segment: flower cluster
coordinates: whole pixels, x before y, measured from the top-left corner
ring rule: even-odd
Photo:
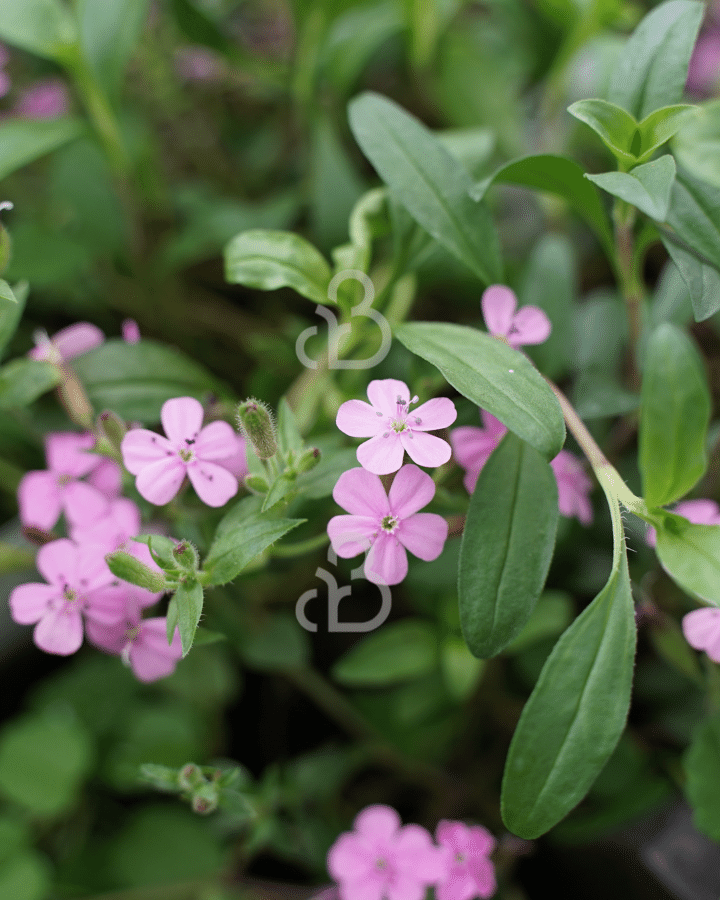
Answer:
[[[497,889],[494,868],[489,858],[496,842],[483,826],[468,826],[460,822],[441,821],[436,828],[436,845],[427,830],[415,824],[402,826],[398,813],[390,806],[376,805],[365,808],[354,821],[355,831],[341,834],[328,853],[328,871],[339,884],[339,900],[423,900],[428,887],[434,887],[436,900],[472,900],[491,897]]]

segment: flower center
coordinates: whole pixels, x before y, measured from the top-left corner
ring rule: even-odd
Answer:
[[[78,598],[77,593],[66,584],[63,589],[63,596],[66,601],[71,603],[75,602]]]
[[[462,853],[458,851],[455,855],[455,862],[459,864],[463,864],[466,860],[466,856]]]
[[[407,422],[410,406],[418,401],[418,396],[416,395],[407,403],[401,396],[397,396],[396,401],[396,412],[395,416],[389,419],[389,428],[397,434],[412,431]],[[415,423],[419,425],[421,422],[421,418],[415,417]]]
[[[387,869],[387,861],[383,858],[378,858],[375,862],[375,868],[381,871]]]
[[[126,642],[130,643],[136,640],[140,632],[140,626],[134,626],[128,621],[125,634],[125,638]]]
[[[195,459],[195,455],[193,450],[189,447],[185,447],[178,450],[178,454],[183,462],[187,463],[191,462]]]
[[[384,516],[381,521],[381,528],[386,532],[392,534],[396,529],[398,525],[399,521],[398,517],[390,515]]]

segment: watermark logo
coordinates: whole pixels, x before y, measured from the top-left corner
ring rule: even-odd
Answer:
[[[353,360],[339,359],[341,343],[351,334],[352,326],[350,322],[339,324],[335,314],[330,308],[317,304],[315,312],[327,321],[329,334],[328,347],[328,369],[369,369],[380,363],[388,354],[392,340],[392,335],[390,325],[383,315],[371,307],[375,297],[374,286],[367,274],[359,270],[350,269],[341,271],[334,276],[328,287],[328,298],[337,303],[338,286],[347,279],[354,279],[361,283],[364,289],[363,300],[351,308],[351,318],[369,318],[377,325],[381,333],[381,346],[369,359]],[[308,340],[318,334],[319,326],[310,326],[299,335],[296,342],[296,353],[301,363],[308,368],[318,369],[318,362],[309,357],[305,348]]]

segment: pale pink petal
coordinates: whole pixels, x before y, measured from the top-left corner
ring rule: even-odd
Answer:
[[[59,655],[69,655],[76,652],[80,648],[83,638],[83,626],[82,617],[79,610],[71,608],[69,604],[65,603],[57,609],[49,609],[34,629],[34,641],[39,648],[49,653]]]
[[[238,481],[229,471],[216,463],[197,460],[187,465],[187,474],[200,499],[210,507],[219,507],[224,505],[238,492]]]
[[[380,478],[363,468],[353,468],[342,473],[333,490],[333,497],[336,503],[348,512],[360,516],[368,516],[378,520],[389,513],[388,498]]]
[[[201,460],[221,461],[230,457],[237,452],[237,434],[229,423],[222,421],[215,421],[204,427],[200,432],[193,447],[196,457]]]
[[[235,441],[231,455],[215,461],[227,470],[239,480],[243,479],[248,474],[247,451],[244,437],[235,433]]]
[[[24,526],[34,526],[43,530],[48,530],[54,526],[60,516],[61,510],[62,492],[58,485],[56,475],[48,471],[30,471],[21,479],[18,489],[18,499],[20,520]]]
[[[448,879],[438,884],[435,888],[435,892],[436,900],[475,900],[479,896],[472,879],[468,875],[461,873],[458,875],[454,868]]]
[[[479,853],[488,856],[495,848],[496,842],[491,833],[483,826],[475,825],[468,829],[469,833],[468,837],[469,843],[475,853]]]
[[[432,431],[450,426],[457,419],[457,411],[453,402],[447,398],[435,398],[426,402],[409,413],[407,421],[413,431]]]
[[[451,431],[449,437],[455,459],[463,468],[479,472],[487,461],[501,438],[489,434],[483,429],[472,426],[461,426]]]
[[[435,485],[431,477],[416,466],[408,463],[400,469],[396,475],[390,488],[388,499],[390,512],[402,520],[412,515],[425,506],[432,500],[435,494]]]
[[[62,503],[66,517],[71,526],[75,524],[85,526],[96,521],[107,514],[109,505],[106,497],[96,489],[83,482],[77,481],[67,485],[62,494]]]
[[[436,436],[422,432],[403,432],[399,435],[400,442],[412,460],[417,464],[430,467],[437,467],[447,462],[451,457],[452,451],[448,442]]]
[[[136,601],[136,593],[139,589],[123,581],[105,585],[91,591],[87,596],[87,605],[85,611],[86,618],[100,626],[110,628],[126,627],[129,619],[131,626],[138,623],[140,616],[139,605]]]
[[[101,459],[98,455],[90,452],[95,445],[95,437],[90,433],[58,432],[47,435],[46,444],[46,457],[49,469],[53,472],[77,478],[85,476],[97,466]]]
[[[61,596],[59,586],[39,583],[27,583],[14,588],[9,595],[9,603],[12,619],[19,624],[34,624],[44,615],[51,601]]]
[[[202,427],[204,412],[201,403],[193,397],[182,397],[169,400],[164,403],[161,412],[161,422],[167,437],[174,443],[181,443],[187,440],[196,440]]]
[[[80,322],[63,329],[51,337],[52,342],[65,360],[73,358],[87,352],[103,343],[105,339],[104,333],[93,324],[86,322]]]
[[[366,807],[354,819],[354,826],[357,832],[375,841],[389,841],[401,827],[401,818],[395,809],[387,805],[377,804]]]
[[[186,473],[186,467],[178,456],[174,455],[163,458],[144,467],[137,476],[136,487],[141,496],[152,504],[160,506],[164,505],[174,498],[180,489]]]
[[[368,386],[367,395],[373,407],[388,416],[394,417],[397,412],[397,401],[399,397],[405,404],[409,403],[410,397],[409,389],[405,383],[398,380],[389,378],[371,381]]]
[[[431,836],[427,830],[418,825],[411,824],[401,828],[394,846],[397,856],[397,863],[402,870],[412,872],[413,878],[424,884],[429,884],[443,877],[446,869],[446,854],[433,845]]]
[[[713,639],[716,633],[720,631],[720,609],[714,608],[703,608],[694,610],[683,617],[682,628],[685,638],[692,647],[699,650],[704,650]]]
[[[645,540],[648,545],[649,546],[654,548],[656,545],[656,531],[654,527],[648,525],[645,535]]]
[[[31,119],[49,119],[56,118],[66,113],[69,107],[69,96],[66,86],[60,79],[50,78],[35,82],[22,92],[12,111],[15,116]],[[72,355],[79,355],[80,351]],[[78,326],[69,326],[73,328]]]
[[[548,339],[552,329],[551,322],[543,310],[534,306],[525,306],[520,309],[513,318],[510,330],[508,334],[508,341],[511,347],[517,348],[523,345],[539,344]]]
[[[369,551],[365,562],[364,571],[366,579],[376,584],[394,585],[401,582],[407,575],[408,565],[406,552],[395,536],[381,531]]]
[[[182,650],[179,632],[176,628],[172,643],[168,644],[166,632],[166,620],[163,616],[145,620],[141,623],[139,635],[133,642],[129,652],[130,663],[133,671],[137,678],[144,682],[151,682],[170,675],[174,670],[178,661],[182,656]]]
[[[108,568],[102,547],[89,544],[76,547],[77,573],[77,578],[73,585],[77,590],[91,591],[109,584],[113,581],[114,577]]]
[[[372,517],[349,515],[339,515],[330,519],[327,526],[327,530],[334,552],[342,558],[351,558],[369,549],[372,538],[378,530],[378,520]]]
[[[427,562],[436,559],[442,551],[448,535],[449,526],[447,521],[441,516],[433,513],[417,513],[401,521],[395,534],[401,544],[415,556]]]
[[[330,874],[336,881],[355,881],[363,878],[371,870],[375,863],[375,855],[367,841],[352,833],[343,833],[335,842],[329,850],[327,861],[327,867]]]
[[[517,297],[511,289],[503,285],[492,285],[485,290],[481,299],[481,305],[483,316],[488,330],[492,335],[506,336],[510,330],[514,313],[517,306]]]
[[[436,827],[436,839],[439,844],[447,845],[451,848],[456,851],[467,843],[467,826],[460,822],[445,820],[441,820]]]
[[[140,512],[136,504],[126,498],[121,498],[110,502],[107,513],[100,519],[87,523],[77,524],[72,527],[71,537],[79,543],[93,543],[107,547],[107,553],[117,549],[128,540],[139,533],[141,521]]]
[[[64,538],[45,544],[39,549],[36,559],[36,567],[47,582],[61,586],[66,585],[75,586],[78,581],[78,548],[71,540]]]
[[[131,429],[124,437],[121,444],[121,451],[125,467],[132,475],[138,475],[146,466],[170,456],[175,456],[175,451],[170,441],[165,437],[146,429]]]
[[[343,403],[338,410],[336,418],[336,426],[344,433],[353,437],[370,437],[385,429],[387,415],[383,414],[378,415],[378,410],[364,401],[353,399]]]
[[[369,877],[369,878],[354,882],[346,882],[340,885],[339,890],[339,894],[340,900],[386,900],[386,890],[384,881],[376,877]]]
[[[708,639],[704,649],[710,659],[717,663],[720,662],[720,627],[716,627],[713,631],[708,633]]]
[[[135,344],[139,342],[141,338],[141,335],[139,327],[136,321],[132,319],[125,319],[122,323],[122,337],[125,342],[131,344]]]
[[[87,483],[102,493],[108,499],[112,500],[119,496],[122,486],[122,472],[120,467],[114,460],[107,458],[102,458],[95,468],[92,470],[87,478]]]
[[[481,408],[480,413],[483,426],[487,432],[499,438],[503,436],[507,431],[506,426],[498,419],[486,410],[482,409]]]
[[[127,641],[126,636],[127,628],[124,620],[120,619],[114,624],[110,625],[101,623],[86,616],[85,628],[88,639],[95,645],[106,652],[115,655],[120,655]]]
[[[426,894],[426,883],[417,879],[411,875],[402,875],[396,877],[392,882],[387,885],[386,890],[387,900],[425,900]]]
[[[360,445],[357,449],[357,459],[366,470],[376,475],[389,474],[400,468],[404,455],[404,451],[399,434],[391,430],[381,433]]]
[[[708,499],[695,499],[679,502],[673,512],[686,518],[692,523],[714,525],[720,524],[720,508],[716,502]]]

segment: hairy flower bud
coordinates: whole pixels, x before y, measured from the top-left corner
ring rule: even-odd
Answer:
[[[174,558],[180,567],[186,571],[195,572],[198,570],[199,562],[199,557],[196,549],[188,540],[181,540],[175,547],[172,552]]]
[[[238,405],[237,411],[237,419],[239,427],[251,445],[257,457],[262,460],[269,459],[275,456],[278,450],[275,433],[275,428],[272,416],[267,406],[260,401],[249,399]]]
[[[306,448],[299,456],[294,466],[295,471],[300,474],[310,471],[319,463],[321,456],[321,451],[317,448]]]
[[[120,550],[109,554],[105,558],[111,572],[117,577],[150,591],[154,593],[163,592],[167,589],[166,579],[162,574],[151,569],[135,557],[124,551]]]
[[[188,763],[181,768],[177,774],[177,782],[181,789],[193,792],[201,787],[206,782],[199,766],[193,763]]]
[[[128,431],[125,422],[114,412],[107,410],[100,413],[97,419],[97,429],[98,433],[105,437],[109,444],[115,452],[119,454],[122,441]]]
[[[269,485],[267,480],[263,476],[255,474],[248,474],[244,480],[245,485],[251,492],[263,494],[269,490]]]
[[[217,786],[211,783],[207,783],[194,792],[191,803],[194,812],[205,815],[210,813],[217,809],[219,800]]]

